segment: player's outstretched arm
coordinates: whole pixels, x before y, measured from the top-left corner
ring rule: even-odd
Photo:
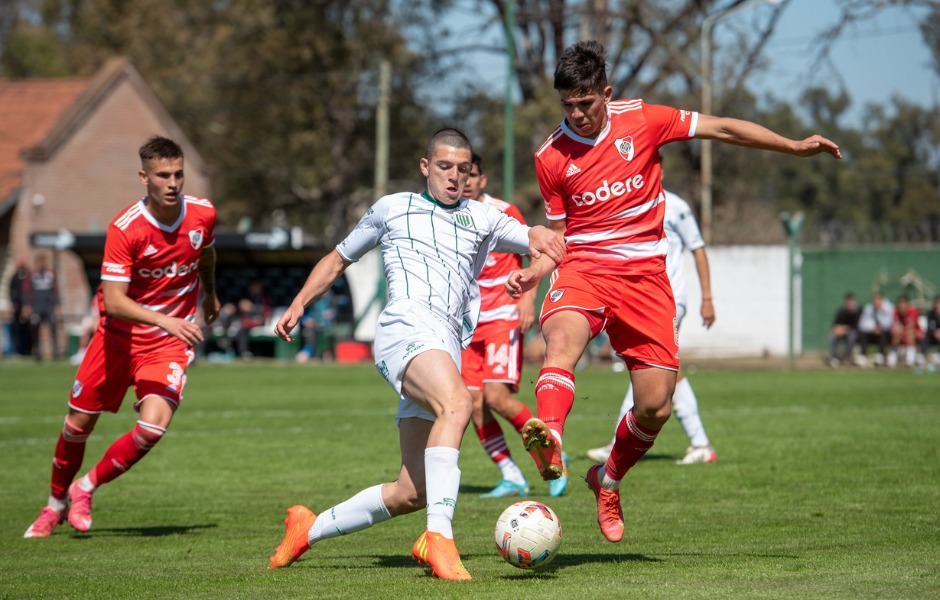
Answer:
[[[699,114],[695,137],[699,139],[712,139],[735,145],[775,151],[801,157],[808,157],[824,153],[839,159],[843,158],[840,149],[835,143],[819,135],[814,135],[802,140],[793,140],[780,135],[762,126],[752,122],[738,119],[712,116]]]
[[[539,227],[554,237],[555,244],[551,244],[552,250],[547,250],[538,256],[533,256],[528,267],[521,270],[512,271],[509,275],[505,284],[506,292],[514,298],[519,298],[525,293],[535,288],[543,277],[552,271],[564,257],[564,233],[566,229],[566,220],[562,219],[550,222],[551,230]],[[559,257],[555,243],[560,246],[562,251]],[[530,229],[530,242],[532,233]],[[540,237],[542,232],[537,232]]]
[[[711,289],[710,272],[707,254],[705,248],[701,247],[692,252],[700,284],[702,300],[701,309],[700,311],[703,323],[706,329],[710,328],[714,323],[716,318]]]
[[[335,281],[352,262],[344,259],[335,249],[315,265],[302,288],[275,326],[274,331],[283,340],[290,342],[294,339],[290,334],[299,322],[308,306],[327,292]]]

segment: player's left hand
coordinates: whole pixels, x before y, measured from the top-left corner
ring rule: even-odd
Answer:
[[[808,157],[823,153],[827,153],[838,159],[842,158],[841,152],[838,146],[832,141],[817,134],[803,140],[797,143],[793,154],[802,157]]]
[[[535,318],[535,311],[534,302],[528,299],[530,297],[524,296],[517,305],[519,325],[519,329],[524,334],[533,325]]]
[[[557,264],[561,262],[565,255],[565,246],[563,240],[554,231],[542,226],[534,226],[529,229],[529,253],[533,260],[539,258],[543,253],[550,258]]]
[[[219,315],[221,306],[220,301],[217,296],[213,294],[214,295],[205,295],[202,304],[204,322],[207,325],[215,321]]]
[[[715,312],[712,300],[702,300],[701,313],[704,328],[708,329],[713,325],[716,319]]]

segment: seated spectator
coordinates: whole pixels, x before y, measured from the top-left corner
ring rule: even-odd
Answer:
[[[935,370],[940,363],[940,294],[934,298],[932,306],[928,311],[926,317],[926,328],[921,343],[921,352],[927,363],[928,369]],[[933,353],[930,352],[933,347]]]
[[[874,358],[875,365],[882,366],[885,362],[891,339],[891,333],[894,320],[894,306],[879,292],[874,292],[869,303],[863,308],[858,325],[860,354],[857,359],[860,366],[868,366],[867,355],[868,347],[873,344],[877,345],[878,350]]]
[[[238,301],[238,312],[239,328],[236,335],[237,351],[239,356],[245,358],[252,357],[249,347],[251,330],[256,327],[264,326],[269,320],[271,316],[271,307],[268,297],[259,281],[252,281],[249,285],[247,295]]]
[[[831,329],[830,338],[830,354],[827,361],[833,367],[838,366],[850,358],[858,338],[858,327],[861,311],[854,293],[848,292],[845,296],[842,305],[835,315]]]
[[[323,360],[332,360],[336,340],[331,330],[338,313],[334,307],[335,297],[332,288],[309,306],[300,323],[303,347],[297,354],[295,358],[297,362],[306,362],[312,358],[319,358]]]
[[[897,298],[896,307],[893,314],[893,321],[891,331],[891,344],[892,348],[888,360],[888,366],[893,367],[897,365],[899,352],[903,352],[906,366],[912,367],[916,364],[918,346],[923,335],[919,322],[919,313],[916,307],[911,304],[908,296],[903,294]]]
[[[224,303],[220,309],[219,315],[211,327],[216,344],[222,352],[229,356],[236,355],[242,358],[252,358],[254,354],[250,350],[250,338],[252,329],[263,326],[270,320],[272,310],[268,298],[261,283],[257,281],[252,281],[245,296],[236,303]]]

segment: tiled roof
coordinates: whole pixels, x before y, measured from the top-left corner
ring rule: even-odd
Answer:
[[[73,105],[78,97],[88,88],[93,78],[34,79],[0,79],[0,203],[21,186],[24,163],[22,153],[40,142],[64,113]]]

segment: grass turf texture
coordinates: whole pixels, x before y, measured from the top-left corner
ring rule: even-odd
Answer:
[[[622,544],[608,544],[598,531],[592,494],[581,479],[589,464],[582,451],[607,442],[628,378],[605,370],[579,371],[576,403],[564,439],[573,459],[569,492],[551,499],[514,434],[503,424],[514,454],[533,486],[532,496],[557,511],[565,533],[560,555],[545,571],[522,572],[504,563],[495,550],[492,531],[497,517],[512,500],[479,500],[500,478],[471,431],[465,436],[460,463],[463,475],[455,523],[457,544],[474,581],[455,584],[430,578],[410,560],[411,545],[425,527],[424,511],[316,545],[291,568],[269,573],[266,559],[281,538],[286,506],[303,502],[318,512],[394,475],[399,467],[393,397],[372,366],[300,366],[272,363],[191,367],[184,404],[163,442],[131,472],[96,493],[93,531],[80,535],[65,523],[51,538],[27,540],[20,537],[46,500],[51,457],[75,369],[65,365],[0,364],[0,454],[3,470],[0,552],[0,598],[503,598],[780,598],[914,598],[940,595],[940,443],[940,377],[901,371],[700,371],[692,375],[706,425],[720,456],[717,465],[675,466],[688,444],[677,423],[669,422],[650,454],[629,474],[622,488],[628,528]],[[128,401],[118,415],[103,415],[89,443],[82,474],[100,458],[108,443],[132,426],[134,415]],[[520,396],[532,406],[534,367],[528,367]]]

